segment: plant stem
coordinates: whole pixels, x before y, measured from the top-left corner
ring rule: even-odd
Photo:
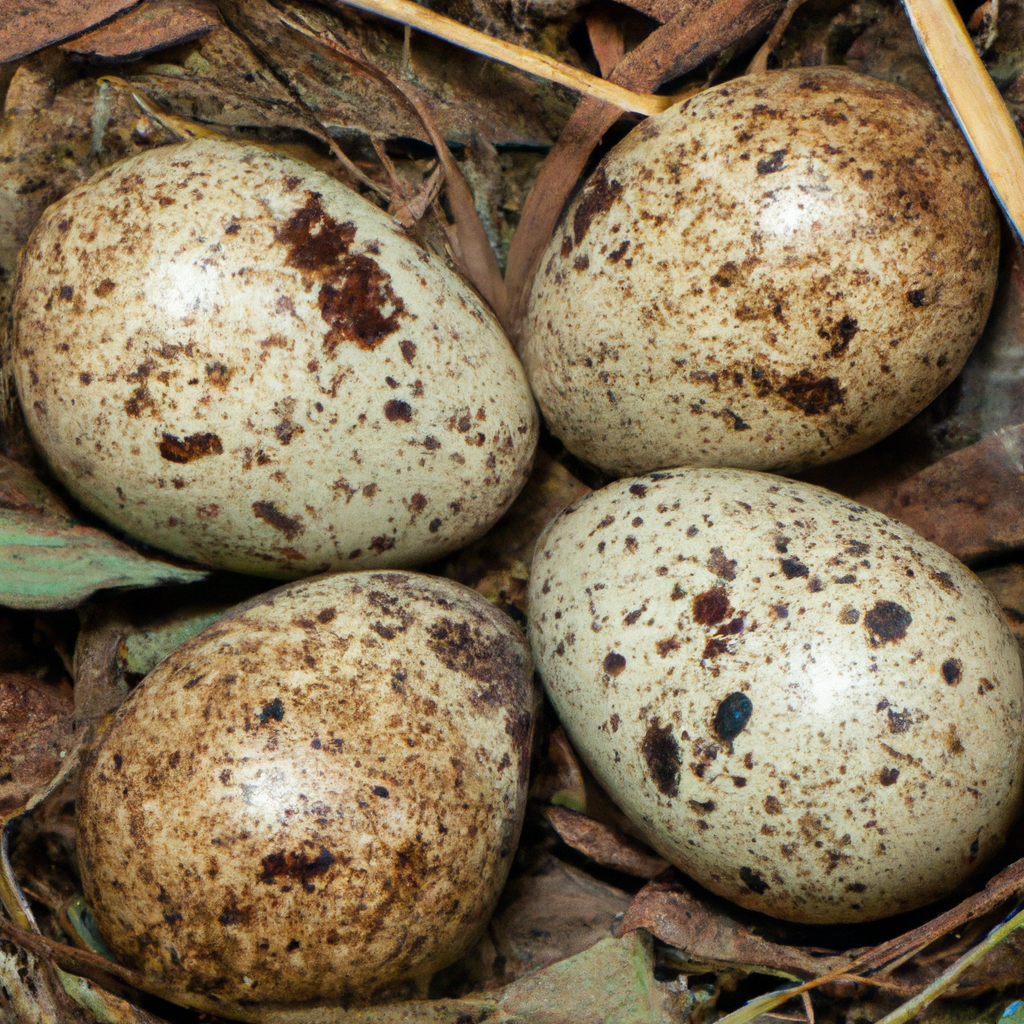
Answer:
[[[1021,907],[1008,919],[991,931],[985,939],[962,956],[931,984],[916,996],[882,1019],[876,1024],[905,1024],[951,986],[966,969],[1009,936],[1017,928],[1024,926],[1024,907]]]
[[[634,92],[527,48],[495,38],[407,0],[331,0],[335,4],[344,4],[396,21],[539,77],[608,103],[623,110],[650,115],[660,112],[673,104],[673,98]]]

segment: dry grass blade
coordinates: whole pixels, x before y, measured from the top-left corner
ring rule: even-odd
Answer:
[[[1024,893],[1024,860],[1019,860],[995,876],[983,891],[968,898],[955,907],[922,926],[877,947],[859,957],[844,969],[836,969],[807,982],[786,989],[768,993],[753,1000],[719,1020],[716,1024],[746,1024],[762,1013],[766,1013],[795,997],[827,983],[842,980],[858,982],[873,981],[885,987],[880,979],[865,978],[855,973],[877,969],[913,951],[917,951],[963,924],[981,916],[1007,900]],[[982,953],[993,947],[1006,936],[998,929],[1001,938],[990,943]],[[992,932],[985,942],[989,942],[996,933]]]
[[[393,79],[378,68],[352,53],[335,40],[314,30],[297,16],[281,15],[281,22],[316,42],[347,62],[354,68],[386,86],[415,112],[427,133],[445,170],[449,202],[455,219],[454,227],[446,232],[457,266],[489,304],[501,323],[508,331],[508,305],[506,289],[497,260],[475,205],[472,193],[426,105],[413,89]]]
[[[103,987],[118,987],[119,983],[127,984],[141,991],[152,991],[144,976],[139,973],[112,962],[96,953],[60,943],[43,935],[20,928],[0,917],[0,934],[45,961],[52,963],[62,970],[88,980]]]
[[[779,44],[794,14],[803,4],[806,0],[787,0],[786,6],[779,16],[768,37],[750,62],[746,70],[746,74],[758,74],[767,71],[767,61],[770,54]]]
[[[198,123],[184,119],[165,110],[135,85],[115,76],[106,76],[98,80],[128,91],[145,115],[181,140],[204,138],[227,138],[226,133],[212,130]],[[389,200],[392,195],[359,169],[340,148],[333,138],[314,119],[309,118],[304,130],[326,143],[337,160],[353,178]]]
[[[598,63],[602,76],[607,77],[623,57],[625,52],[625,42],[621,18],[617,17],[614,9],[607,3],[595,3],[586,15],[586,25],[591,46]]]
[[[1024,146],[1011,116],[996,86],[981,60],[954,4],[949,0],[904,0],[904,5],[920,44],[931,65],[942,91],[1009,221],[1018,236],[1024,238]]]
[[[631,111],[650,115],[664,109],[672,102],[669,98],[636,93],[524,47],[494,38],[421,6],[409,0],[336,0],[341,3],[396,21],[544,79]]]
[[[937,979],[916,996],[882,1019],[878,1024],[905,1024],[951,987],[966,970],[1003,941],[1016,929],[1024,926],[1024,909],[1018,908],[1016,912],[989,933],[986,938],[961,957]]]

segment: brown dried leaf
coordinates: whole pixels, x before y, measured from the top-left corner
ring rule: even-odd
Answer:
[[[591,47],[598,62],[602,76],[607,77],[623,57],[625,52],[625,40],[622,20],[614,6],[606,0],[599,0],[589,8],[586,18],[586,23]]]
[[[858,500],[905,523],[965,562],[1012,551],[1024,545],[1024,424],[996,431],[984,440],[954,453],[894,486],[870,488],[857,495]]]
[[[587,96],[580,102],[549,155],[524,208],[520,224],[510,250],[506,275],[513,325],[519,325],[524,312],[533,275],[563,207],[598,142],[622,112]],[[781,7],[780,0],[695,0],[624,57],[608,77],[611,81],[638,91],[651,91],[668,81],[685,74],[765,22]]]
[[[86,31],[135,6],[139,0],[78,0],[70,5],[62,0],[0,0],[0,63],[12,61]]]
[[[848,956],[818,956],[803,948],[775,943],[752,933],[731,915],[725,902],[693,894],[682,880],[652,881],[639,892],[632,902],[622,923],[622,932],[627,933],[637,928],[644,928],[663,941],[680,950],[694,963],[722,966],[739,965],[789,977],[812,978],[824,972],[847,967],[853,960]]]
[[[584,854],[600,866],[614,869],[639,878],[652,879],[667,869],[670,865],[644,843],[615,827],[565,807],[551,806],[544,809],[544,815],[567,845]]]
[[[57,774],[70,746],[74,725],[74,699],[71,686],[66,680],[50,682],[27,675],[10,673],[0,675],[0,820],[16,812],[43,786]]]
[[[150,0],[106,25],[62,45],[63,51],[93,60],[114,61],[133,60],[162,49],[191,42],[209,33],[222,23],[211,0]]]
[[[582,813],[587,807],[587,791],[583,771],[563,729],[559,725],[549,734],[547,754],[534,776],[529,793],[530,800],[565,807]]]
[[[1000,568],[985,570],[977,574],[992,592],[1003,609],[1011,628],[1024,654],[1024,564],[1012,564]]]
[[[494,983],[503,985],[534,971],[584,951],[603,938],[611,936],[614,918],[628,908],[630,896],[548,855],[529,872],[513,879],[505,889],[487,932],[500,960]]]
[[[524,77],[516,71],[423,34],[412,33],[408,53],[402,26],[339,7],[332,11],[280,1],[278,9],[263,0],[218,0],[218,6],[230,25],[247,40],[273,70],[337,138],[359,130],[380,139],[406,137],[429,141],[421,123],[404,105],[396,105],[392,91],[353,72],[280,22],[280,13],[303,19],[315,32],[327,34],[393,80],[400,79],[418,90],[433,113],[446,140],[469,144],[476,133],[497,145],[549,146],[572,110],[568,93]]]

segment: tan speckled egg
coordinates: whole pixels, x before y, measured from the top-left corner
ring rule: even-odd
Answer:
[[[645,121],[606,157],[570,208],[543,258],[531,297],[521,350],[535,395],[551,429],[573,453],[609,471],[624,475],[684,464],[792,470],[858,452],[891,432],[930,402],[958,373],[986,322],[996,283],[999,231],[995,207],[966,144],[955,127],[907,90],[836,68],[807,68],[747,77],[716,87]]]
[[[535,660],[562,723],[596,777],[658,851],[705,886],[746,907],[795,921],[836,923],[869,920],[917,908],[950,892],[1000,848],[1021,806],[1024,780],[1024,682],[1016,643],[996,602],[979,581],[950,555],[895,521],[827,490],[761,473],[728,469],[683,469],[620,481],[579,500],[558,516],[537,544],[529,592],[530,631]]]
[[[104,937],[123,962],[144,972],[155,990],[180,1004],[246,1020],[253,1004],[346,1003],[403,994],[402,982],[427,975],[461,956],[485,925],[507,876],[523,819],[537,691],[528,646],[515,624],[473,591],[450,581],[417,574],[363,572],[315,578],[272,591],[241,606],[178,648],[131,694],[84,770],[77,820],[84,889]]]
[[[260,149],[214,140],[161,147],[108,168],[49,208],[23,254],[14,306],[16,380],[28,427],[57,477],[86,507],[137,538],[185,557],[223,568],[286,579],[337,568],[405,566],[436,558],[482,534],[515,498],[528,473],[536,440],[537,418],[523,370],[494,317],[467,284],[414,242],[398,223],[324,173]]]

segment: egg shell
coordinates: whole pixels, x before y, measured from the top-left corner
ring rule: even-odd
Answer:
[[[892,519],[824,489],[765,474],[729,469],[684,469],[619,481],[579,500],[558,516],[538,542],[529,590],[530,641],[545,688],[573,743],[600,782],[660,853],[709,889],[748,908],[795,921],[836,923],[870,920],[919,907],[950,892],[998,850],[1021,807],[1024,778],[1024,682],[1016,643],[992,594],[952,556]]]
[[[468,284],[414,242],[397,222],[330,177],[301,163],[252,147],[210,139],[157,148],[107,169],[47,209],[22,258],[14,306],[16,382],[29,429],[57,478],[88,508],[140,540],[212,566],[286,579],[337,568],[406,566],[441,556],[484,533],[514,499],[529,473],[538,420],[523,370],[496,320]]]
[[[320,577],[277,589],[241,606],[181,646],[134,690],[84,769],[76,811],[84,891],[104,938],[122,962],[144,972],[157,993],[187,1006],[245,1020],[253,1003],[354,1002],[405,994],[404,981],[425,976],[461,956],[485,925],[506,879],[523,821],[533,725],[539,699],[527,642],[513,622],[473,591],[450,581],[417,574],[364,572]]]
[[[996,284],[999,228],[995,207],[963,137],[933,109],[905,89],[836,68],[803,68],[741,78],[711,89],[642,123],[604,159],[563,218],[539,266],[526,319],[522,352],[532,388],[549,426],[574,454],[618,475],[688,464],[793,470],[857,452],[890,433],[930,402],[958,373],[985,324]]]

